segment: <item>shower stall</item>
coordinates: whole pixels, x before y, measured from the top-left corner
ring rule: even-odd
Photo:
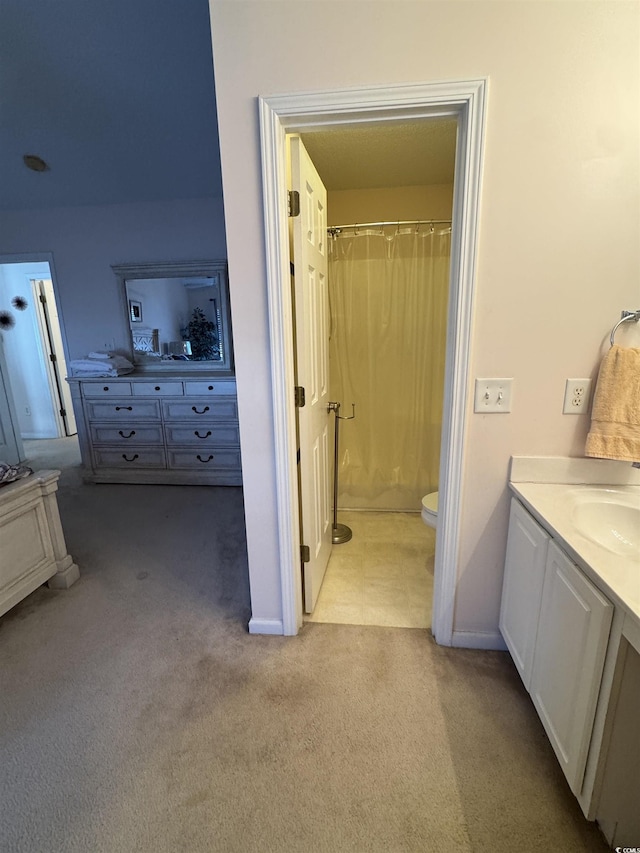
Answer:
[[[357,417],[344,425],[340,435],[338,508],[342,509],[420,511],[422,495],[438,490],[443,399],[451,232],[450,221],[429,221],[336,226],[329,229],[330,363],[331,399],[355,406]]]

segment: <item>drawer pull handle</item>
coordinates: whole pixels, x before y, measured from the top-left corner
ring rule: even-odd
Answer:
[[[110,387],[108,386],[104,386],[103,389],[103,391],[108,392],[110,389]]]
[[[122,454],[122,458],[126,461],[128,462],[132,462],[136,460],[139,456],[136,452],[131,459],[128,458],[126,454]]]
[[[136,430],[131,430],[129,434],[130,435],[124,435],[123,431],[119,429],[119,432],[120,436],[127,439],[130,438],[136,434]]]
[[[214,386],[213,385],[209,385],[208,388],[209,392],[210,391],[214,390]]]
[[[203,463],[207,463],[213,460],[214,456],[213,455],[209,455],[208,459],[203,459],[198,453],[197,458],[198,460]]]
[[[132,411],[132,406],[116,406],[115,409],[116,411],[125,410]]]
[[[205,435],[201,435],[198,430],[195,430],[194,433],[195,436],[201,439],[205,439],[212,435],[212,433],[209,429]]]
[[[159,386],[155,386],[155,391],[160,391],[161,389],[161,387]]]
[[[193,411],[197,414],[205,414],[208,410],[209,412],[209,407],[205,406],[203,410],[199,411],[196,406],[192,406],[192,411]]]

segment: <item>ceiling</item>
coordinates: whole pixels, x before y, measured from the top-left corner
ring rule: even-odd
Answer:
[[[7,210],[220,196],[221,187],[208,0],[0,0],[0,208]],[[37,154],[51,167],[41,174],[28,170],[22,160],[23,154]]]
[[[360,126],[301,134],[305,147],[328,190],[365,189],[419,185],[448,184],[453,182],[457,126],[454,119],[421,119],[410,123],[394,122],[369,126]]]
[[[218,141],[208,0],[0,0],[0,210],[20,210],[222,196],[222,185]],[[365,188],[442,183],[452,181],[456,128],[453,120],[436,120],[305,133],[303,138],[328,189]],[[43,173],[31,172],[22,161],[25,154],[41,156],[50,168]]]

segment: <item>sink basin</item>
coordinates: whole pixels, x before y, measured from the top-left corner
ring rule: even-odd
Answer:
[[[637,495],[613,489],[595,488],[572,492],[573,505],[571,518],[577,530],[585,537],[612,552],[627,557],[640,557],[640,502]]]

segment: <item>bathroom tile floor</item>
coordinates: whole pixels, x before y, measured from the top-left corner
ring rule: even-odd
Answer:
[[[338,513],[338,522],[346,524],[353,530],[353,537],[349,542],[334,546],[314,612],[305,616],[306,621],[396,627],[429,628],[431,624],[435,531],[424,524],[419,513],[346,511]]]

